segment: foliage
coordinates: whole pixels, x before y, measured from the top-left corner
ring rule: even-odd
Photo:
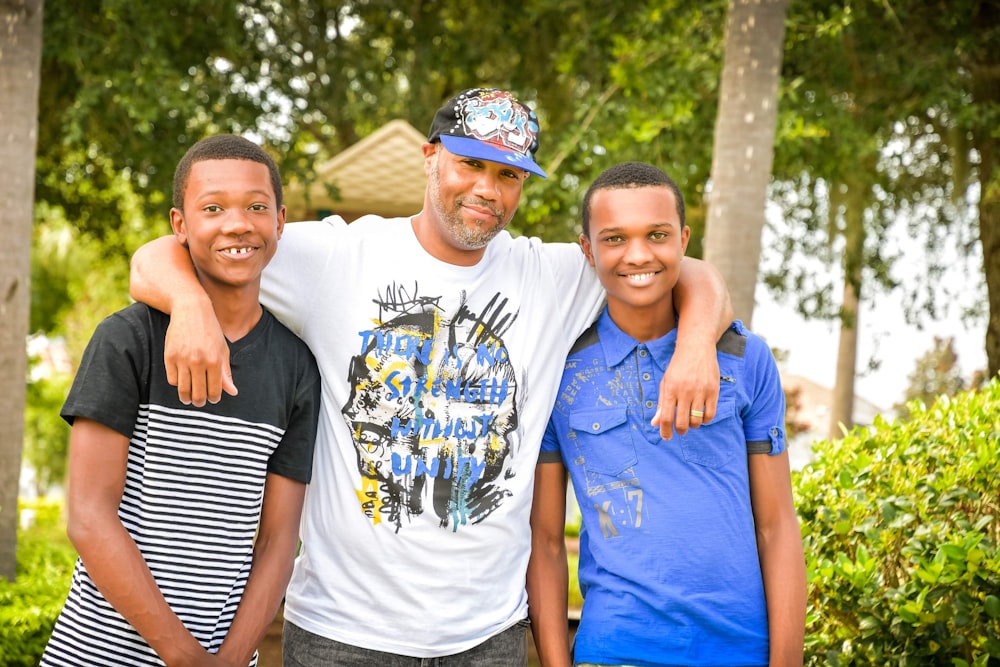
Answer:
[[[1000,451],[1000,382],[995,381],[982,391],[941,398],[929,409],[916,402],[910,404],[911,421],[890,423],[878,417],[872,430],[855,430],[842,440],[816,443],[816,460],[795,476],[796,504],[801,517],[809,580],[806,653],[808,665],[992,666],[1000,657],[1000,477],[995,470]]]
[[[898,416],[903,419],[909,418],[910,414],[908,405],[911,401],[918,400],[930,405],[938,396],[953,396],[966,388],[958,363],[958,357],[954,349],[954,339],[934,336],[934,346],[916,361],[914,371],[908,376],[909,382],[904,395],[904,403],[895,407]]]
[[[60,503],[41,501],[32,505],[21,505],[20,512],[34,512],[35,522],[34,527],[19,531],[17,581],[12,584],[0,578],[0,663],[6,667],[31,667],[37,664],[65,599],[77,553],[66,538]]]
[[[23,459],[35,473],[36,493],[44,496],[53,484],[62,482],[66,475],[70,426],[60,415],[60,409],[66,397],[72,378],[65,373],[53,372],[35,379],[29,379],[26,398],[24,440]],[[33,366],[38,364],[37,360],[28,360]]]

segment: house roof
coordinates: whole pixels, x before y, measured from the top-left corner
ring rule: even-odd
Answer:
[[[349,221],[363,214],[373,213],[387,217],[406,216],[419,212],[422,206],[426,181],[421,147],[427,138],[406,121],[397,119],[390,122],[319,166],[315,180],[307,184],[292,180],[285,189],[285,198],[289,220],[313,219],[318,212],[331,212],[342,216]]]

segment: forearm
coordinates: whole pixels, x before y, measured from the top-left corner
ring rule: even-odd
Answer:
[[[145,244],[134,253],[130,265],[130,295],[135,299],[165,313],[173,313],[175,308],[181,306],[212,306],[197,276],[188,251],[172,236],[164,236]]]
[[[758,550],[765,591],[768,620],[771,667],[800,667],[803,663],[803,650],[807,591],[804,558],[799,528],[796,518],[790,517],[776,525],[758,533]]]
[[[678,345],[690,343],[714,345],[731,324],[734,316],[731,302],[727,287],[721,273],[709,263],[691,258],[686,258],[682,261],[679,277],[673,291],[673,301],[678,313]]]
[[[246,589],[228,633],[217,655],[231,665],[247,665],[274,619],[281,604],[292,570],[297,542],[294,534],[291,539],[258,539],[254,549],[253,562]]]
[[[568,590],[568,571],[564,539],[557,544],[551,541],[544,545],[533,543],[527,578],[528,603],[534,641],[542,667],[568,667],[570,660],[567,610]]]
[[[182,665],[195,664],[209,656],[207,652],[184,625],[167,603],[135,542],[118,520],[108,522],[73,520],[70,526],[70,536],[91,578],[104,597],[146,641],[167,665]]]

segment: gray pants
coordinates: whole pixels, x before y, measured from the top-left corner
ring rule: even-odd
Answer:
[[[286,621],[283,630],[283,667],[527,667],[526,631],[529,623],[525,620],[468,650],[454,655],[431,658],[417,658],[365,649],[334,641],[314,634]]]

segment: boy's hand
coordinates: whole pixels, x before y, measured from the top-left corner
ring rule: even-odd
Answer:
[[[178,387],[178,395],[181,402],[201,407],[208,401],[214,404],[220,402],[223,391],[232,396],[237,394],[229,362],[229,346],[208,300],[207,311],[203,304],[176,305],[166,334],[164,357],[167,379],[170,384]]]
[[[720,375],[715,345],[682,344],[678,337],[678,343],[671,361],[662,378],[657,412],[651,421],[652,426],[659,425],[662,439],[670,440],[674,429],[681,435],[687,433],[688,428],[696,428],[711,421],[715,415],[719,392]]]

